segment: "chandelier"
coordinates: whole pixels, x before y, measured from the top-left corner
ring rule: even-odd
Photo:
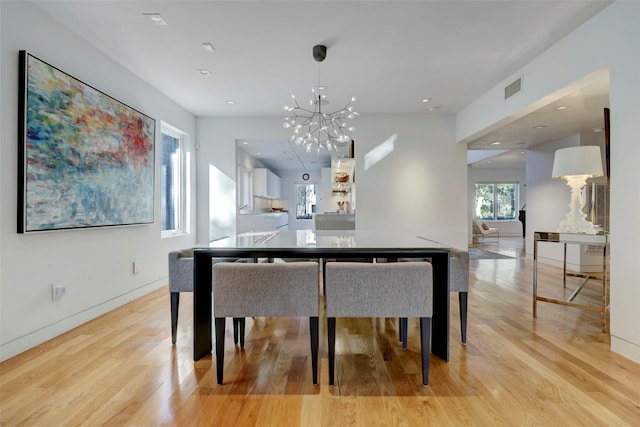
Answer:
[[[321,92],[327,88],[319,84],[317,88],[312,88],[312,96],[309,100],[309,108],[302,107],[293,94],[291,96],[295,106],[285,106],[284,108],[290,115],[284,119],[283,128],[293,128],[291,141],[303,146],[308,153],[313,149],[317,150],[318,154],[325,149],[329,151],[337,150],[338,144],[344,145],[352,140],[345,132],[352,132],[356,129],[347,122],[353,119],[358,115],[351,104],[356,100],[354,96],[343,108],[333,112],[323,111],[322,107],[328,104],[327,95]],[[318,62],[322,62],[326,56],[326,47],[322,45],[316,45],[313,49],[313,57]]]

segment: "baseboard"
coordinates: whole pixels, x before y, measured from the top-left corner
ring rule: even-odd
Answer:
[[[32,332],[0,345],[0,363],[6,360],[73,329],[123,305],[158,289],[167,284],[167,277],[162,278],[121,295],[115,297],[98,305],[86,309],[82,311]]]
[[[611,334],[611,350],[640,364],[640,345],[631,342],[615,336]]]

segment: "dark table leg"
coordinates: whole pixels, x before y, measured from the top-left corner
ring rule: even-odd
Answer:
[[[196,251],[194,254],[194,291],[193,295],[194,329],[194,361],[211,354],[212,346],[212,300],[211,296],[212,288],[212,264],[210,255]]]
[[[449,316],[450,312],[449,287],[449,253],[445,253],[432,254],[433,276],[433,314],[432,321],[431,352],[445,361],[449,361],[449,346],[450,320]]]

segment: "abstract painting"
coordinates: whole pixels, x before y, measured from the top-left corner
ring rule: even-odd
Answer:
[[[154,219],[154,164],[155,120],[37,58],[20,50],[19,143],[18,233],[26,232],[152,223]]]

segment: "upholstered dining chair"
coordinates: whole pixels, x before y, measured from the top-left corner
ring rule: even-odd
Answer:
[[[319,336],[319,275],[317,262],[305,262],[279,263],[218,263],[213,266],[213,282],[216,353],[217,383],[223,384],[225,318],[230,317],[238,320],[241,343],[244,343],[244,331],[245,317],[309,317],[313,384],[317,384],[317,371]]]
[[[193,252],[192,248],[177,250],[168,253],[169,286],[171,310],[171,326],[172,344],[176,344],[179,312],[180,292],[193,292],[194,265]],[[212,260],[212,263],[241,261],[234,258],[220,258]],[[237,335],[237,327],[234,323],[234,335]]]
[[[336,322],[337,317],[420,317],[422,378],[424,386],[428,384],[430,344],[430,331],[433,308],[433,276],[431,263],[419,261],[419,262],[373,263],[347,262],[326,262],[325,287],[329,364],[329,384],[334,385]]]
[[[467,319],[468,305],[469,279],[469,255],[468,251],[452,248],[450,252],[450,266],[449,270],[450,292],[458,292],[461,339],[461,343],[466,346],[467,338]],[[407,340],[406,331],[406,322],[399,319],[400,331],[399,338],[405,349]],[[430,259],[402,258],[397,261],[417,261],[421,260],[430,262]]]

